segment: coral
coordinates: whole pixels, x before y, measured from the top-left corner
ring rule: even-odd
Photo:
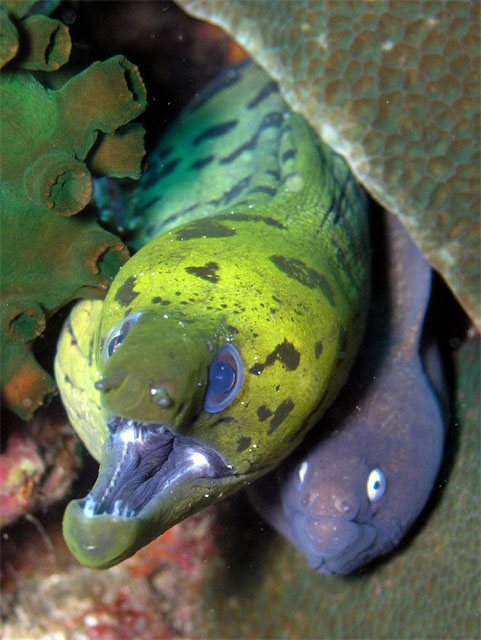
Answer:
[[[210,565],[219,562],[218,548],[215,543],[216,511],[214,506],[175,526],[126,562],[104,572],[87,569],[78,565],[67,550],[59,532],[52,532],[48,522],[41,538],[34,530],[21,547],[11,537],[4,544],[5,550],[3,566],[2,609],[5,618],[2,627],[2,639],[45,638],[45,630],[59,638],[80,637],[93,640],[122,640],[137,639],[150,640],[198,637],[198,630],[192,622],[198,614],[201,592]],[[46,558],[45,545],[49,551]]]
[[[70,52],[70,38],[63,25],[45,16],[30,16],[20,19],[33,2],[6,3],[2,6],[3,15],[10,10],[9,19],[2,19],[2,32],[7,34],[3,60],[11,59],[0,75],[2,98],[0,145],[2,160],[2,181],[0,195],[2,216],[1,261],[1,337],[2,359],[1,381],[3,397],[7,405],[26,420],[55,388],[52,378],[36,361],[32,353],[32,341],[44,331],[47,319],[75,297],[102,297],[117,270],[128,257],[127,250],[118,238],[100,228],[91,216],[71,217],[88,205],[92,192],[92,172],[113,177],[139,178],[143,154],[143,128],[137,123],[127,124],[146,108],[146,91],[137,69],[124,56],[115,56],[104,62],[97,62],[71,78],[57,89],[48,89],[29,69],[55,70],[67,60]],[[25,54],[19,49],[14,30],[19,29],[27,43]]]
[[[44,471],[44,466],[34,440],[23,439],[16,435],[12,435],[8,441],[6,451],[0,455],[0,527],[13,522],[21,514],[27,511],[35,485],[39,480]]]
[[[133,556],[126,561],[125,565],[134,576],[149,576],[154,577],[157,572],[164,569],[167,565],[175,567],[175,573],[180,574],[183,578],[197,580],[202,573],[202,565],[205,560],[218,554],[218,550],[215,540],[216,525],[215,520],[216,508],[211,506],[203,511],[172,527],[163,534],[141,549]],[[160,587],[161,579],[157,585],[159,591],[164,591]]]
[[[195,16],[207,19],[223,27],[278,81],[287,102],[306,117],[324,140],[347,159],[354,173],[372,195],[388,210],[397,213],[434,268],[438,269],[474,321],[481,327],[479,237],[480,67],[480,3],[476,0],[453,3],[447,0],[436,2],[386,0],[374,2],[311,2],[307,0],[293,2],[229,0],[177,0],[178,4]]]
[[[71,486],[79,461],[76,451],[78,447],[78,441],[66,419],[55,417],[54,412],[42,409],[29,423],[24,423],[16,417],[15,432],[8,437],[5,449],[0,456],[0,528],[13,523],[18,517],[48,506],[63,498]]]
[[[71,49],[71,41],[68,29],[64,24],[45,15],[35,14],[35,4],[42,5],[35,0],[2,0],[0,7],[0,68],[14,59],[16,66],[34,71],[39,70],[51,71],[57,69],[69,60]],[[54,9],[58,2],[49,1],[38,8],[43,11]]]

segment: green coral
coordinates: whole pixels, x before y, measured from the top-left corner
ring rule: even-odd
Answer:
[[[102,297],[118,269],[128,257],[127,249],[117,237],[103,230],[90,216],[72,217],[88,204],[92,191],[91,171],[115,177],[139,178],[143,154],[143,129],[139,124],[127,124],[146,108],[146,92],[137,68],[121,55],[96,63],[70,79],[58,89],[48,89],[29,69],[52,71],[67,61],[70,54],[70,37],[64,25],[43,15],[24,16],[34,3],[4,2],[1,8],[1,57],[5,65],[0,76],[2,103],[0,130],[0,147],[2,159],[2,178],[0,196],[2,230],[1,243],[1,375],[2,395],[7,405],[26,420],[54,389],[53,379],[36,361],[32,353],[32,341],[44,331],[47,319],[72,299],[80,297]],[[25,51],[17,45],[26,41]]]
[[[13,59],[16,66],[34,71],[38,70],[51,71],[55,70],[68,61],[71,50],[71,41],[68,29],[63,23],[36,12],[36,10],[46,12],[54,9],[58,3],[56,0],[42,3],[35,0],[2,0],[0,7],[0,69]]]
[[[229,0],[177,0],[178,4],[195,16],[209,20],[223,27],[277,80],[288,103],[306,117],[324,140],[347,159],[354,173],[375,198],[389,210],[397,213],[434,268],[440,272],[477,325],[481,327],[479,236],[480,155],[480,4],[477,0],[436,2],[383,0],[350,2],[341,0],[335,2],[300,0],[294,2]]]

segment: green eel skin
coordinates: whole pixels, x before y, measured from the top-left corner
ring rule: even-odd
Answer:
[[[86,301],[76,305],[60,336],[55,373],[72,424],[92,454],[100,461],[99,477],[88,497],[69,503],[63,523],[67,545],[82,564],[103,569],[120,562],[179,521],[239,489],[272,469],[290,453],[333,401],[346,378],[362,338],[369,291],[369,241],[365,199],[343,159],[322,144],[302,118],[289,110],[269,76],[249,61],[217,78],[184,112],[157,149],[134,197],[134,213],[143,224],[134,244],[140,250],[122,267],[104,301]]]

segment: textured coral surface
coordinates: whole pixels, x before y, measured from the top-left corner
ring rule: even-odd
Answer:
[[[15,64],[23,69],[52,71],[57,69],[68,60],[71,50],[71,40],[67,26],[57,20],[52,19],[41,13],[47,13],[55,8],[59,0],[48,0],[41,5],[34,0],[3,0],[0,4],[0,68],[15,58]]]
[[[28,538],[3,541],[9,553],[4,555],[2,613],[6,620],[2,628],[2,640],[36,639],[55,638],[59,640],[70,638],[84,638],[88,640],[150,640],[197,637],[198,631],[193,625],[208,564],[216,554],[214,510],[207,510],[172,529],[149,545],[131,559],[107,571],[100,572],[80,567],[68,552],[59,531],[48,526],[39,533],[31,525]]]
[[[0,456],[0,528],[9,525],[23,515],[36,512],[62,499],[70,489],[78,468],[80,459],[77,454],[78,440],[64,414],[59,399],[49,407],[41,409],[30,422],[26,423],[19,418],[9,420],[10,434],[5,437],[6,444]],[[4,424],[4,432],[8,427]]]
[[[480,5],[478,0],[426,2],[422,0],[379,0],[375,2],[342,0],[279,2],[272,0],[257,2],[241,0],[177,0],[179,4],[194,15],[221,25],[278,81],[288,102],[305,116],[328,143],[347,158],[355,174],[375,198],[390,210],[398,214],[433,266],[438,269],[477,324],[481,328],[479,237],[480,155]]]
[[[138,124],[127,124],[146,108],[146,92],[137,68],[121,55],[95,64],[72,77],[57,89],[48,89],[29,69],[48,71],[53,79],[56,69],[67,61],[70,54],[70,37],[65,25],[44,15],[27,15],[33,2],[3,2],[1,27],[2,61],[7,62],[0,75],[2,101],[0,136],[2,175],[0,198],[2,228],[1,243],[1,381],[3,398],[7,406],[26,420],[55,388],[52,378],[37,362],[32,353],[32,343],[44,330],[49,317],[75,297],[102,297],[118,269],[129,255],[119,239],[101,228],[91,216],[71,217],[87,206],[92,194],[91,171],[116,177],[139,177],[143,155],[143,130]]]

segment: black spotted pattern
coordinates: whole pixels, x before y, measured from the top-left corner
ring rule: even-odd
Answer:
[[[76,346],[78,343],[77,339],[75,335],[71,321],[69,316],[67,320],[66,325],[67,330],[70,336],[71,342],[71,346]]]
[[[230,68],[225,71],[206,87],[198,97],[192,101],[189,107],[189,112],[194,112],[198,110],[212,98],[219,93],[237,83],[242,77],[241,70],[250,64],[250,60],[246,59],[234,69]]]
[[[187,240],[206,237],[207,238],[229,237],[235,235],[236,231],[233,229],[222,224],[216,218],[202,218],[176,231],[176,236],[178,240]]]
[[[296,157],[297,153],[298,152],[294,149],[290,149],[282,154],[282,159],[281,157],[282,162],[285,162]]]
[[[146,190],[155,185],[161,179],[166,177],[172,173],[176,168],[180,162],[180,158],[174,158],[165,164],[160,162],[159,166],[155,166],[148,171],[142,181],[142,188]],[[159,200],[160,196],[154,199]]]
[[[220,160],[220,164],[228,164],[234,161],[245,151],[252,150],[257,146],[260,135],[265,130],[272,127],[279,129],[284,121],[284,114],[280,112],[271,112],[266,115],[255,133],[248,141],[241,145],[229,154]]]
[[[195,146],[206,140],[210,140],[213,138],[220,137],[224,135],[229,132],[237,126],[239,120],[230,120],[217,125],[212,126],[205,130],[194,139],[192,143]]]
[[[258,223],[263,223],[269,226],[284,230],[288,230],[288,227],[287,227],[279,221],[274,218],[268,216],[264,216],[252,214],[242,213],[233,213],[235,214],[230,214],[215,216],[219,219],[234,221],[246,221]]]
[[[207,166],[215,159],[215,155],[210,155],[199,159],[190,165],[189,169],[194,170],[200,170]]]
[[[285,338],[283,343],[278,344],[275,348],[266,358],[265,363],[258,363],[249,369],[249,372],[253,374],[258,375],[262,373],[265,367],[273,365],[278,359],[287,370],[293,371],[297,369],[299,365],[301,354],[296,349],[292,343]]]
[[[118,290],[115,296],[115,301],[119,303],[123,307],[128,305],[140,294],[133,289],[136,283],[136,279],[134,276],[130,276],[122,285]]]
[[[295,348],[293,344],[286,339],[284,339],[283,343],[277,345],[275,349],[267,357],[265,363],[266,366],[270,366],[278,359],[287,369],[292,371],[298,368],[300,360],[300,353]]]
[[[161,296],[156,296],[151,299],[151,303],[154,304],[159,304],[163,306],[167,306],[168,305],[172,303],[168,300],[165,300],[160,297]]]
[[[259,185],[250,189],[248,193],[254,194],[257,193],[262,193],[271,196],[275,196],[277,192],[277,188],[266,185]]]
[[[274,81],[269,81],[259,92],[247,105],[247,108],[250,110],[257,108],[267,97],[273,93],[277,93],[278,91],[277,83]]]
[[[237,442],[238,447],[237,448],[237,452],[239,453],[245,450],[250,446],[252,441],[250,437],[241,437]]]
[[[278,428],[291,412],[295,405],[291,398],[288,398],[282,401],[275,411],[273,416],[269,424],[269,430],[267,431],[267,435],[271,435]]]
[[[200,278],[212,283],[216,283],[220,280],[220,276],[217,273],[220,267],[216,262],[211,261],[200,267],[193,266],[185,268],[186,272]]]
[[[264,405],[262,405],[258,407],[257,412],[256,411],[259,421],[259,422],[263,422],[268,419],[272,415],[272,411],[268,409],[269,408]]]
[[[307,427],[312,425],[313,421],[317,420],[318,415],[321,410],[325,400],[328,394],[329,389],[327,387],[323,393],[317,405],[316,406],[302,423],[299,428],[294,434],[290,437],[289,442],[295,441],[302,433]]]
[[[291,278],[297,281],[303,285],[311,289],[320,289],[328,301],[331,306],[335,307],[336,305],[332,289],[324,276],[320,274],[317,270],[307,266],[302,260],[296,258],[292,258],[280,255],[273,255],[269,258],[277,268]]]

